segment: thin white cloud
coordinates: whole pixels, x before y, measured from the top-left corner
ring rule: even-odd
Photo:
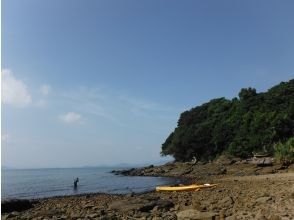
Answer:
[[[11,138],[9,134],[2,134],[1,139],[3,142],[8,142],[10,139]]]
[[[48,95],[51,90],[51,87],[50,86],[45,84],[46,85],[42,85],[40,88],[40,92],[44,95]]]
[[[8,69],[3,69],[2,72],[2,103],[12,105],[18,107],[24,107],[28,105],[32,102],[32,99],[27,87],[25,83],[20,80],[15,78],[12,71]]]
[[[69,101],[70,101],[73,106],[73,108],[79,110],[77,111],[82,112],[85,114],[91,114],[105,119],[110,120],[118,125],[123,125],[115,116],[111,111],[112,107],[112,101],[114,101],[114,97],[101,88],[88,88],[82,87],[80,88],[70,92],[64,93],[62,97]]]
[[[59,116],[59,118],[62,122],[70,124],[78,123],[82,123],[82,119],[81,115],[78,114],[74,112],[69,112],[65,114]]]
[[[115,124],[119,126],[128,127],[132,125],[127,118],[132,117],[136,117],[136,119],[146,123],[155,119],[164,121],[168,118],[173,117],[178,114],[179,110],[155,102],[131,95],[107,88],[92,88],[82,87],[70,92],[63,93],[62,97],[69,103],[67,105],[71,106],[75,110],[84,114],[90,114],[110,121]]]
[[[176,111],[176,110],[170,107],[162,105],[158,103],[147,100],[140,98],[125,95],[121,95],[117,98],[123,105],[127,106],[128,110],[138,117],[143,117],[152,118],[156,115],[159,117],[165,117],[169,114]]]
[[[127,103],[133,107],[137,108],[135,109],[146,110],[157,110],[159,108],[158,104],[141,99],[136,98],[124,95],[120,95],[118,98],[122,101],[126,103]]]

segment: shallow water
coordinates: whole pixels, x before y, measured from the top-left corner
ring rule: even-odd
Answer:
[[[120,176],[110,173],[111,170],[120,168],[105,168],[98,167],[94,168],[65,168],[43,169],[2,169],[2,199],[10,199],[15,198],[22,199],[27,198],[25,199],[48,197],[64,195],[70,195],[86,193],[94,193],[99,192],[115,194],[121,194],[134,192],[135,193],[143,192],[153,190],[156,186],[174,184],[178,183],[179,181],[171,178],[157,177],[138,177]],[[74,190],[73,181],[77,176],[79,179],[78,188]]]

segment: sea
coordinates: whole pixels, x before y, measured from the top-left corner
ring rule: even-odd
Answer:
[[[1,194],[2,200],[11,199],[34,199],[48,197],[68,195],[73,195],[89,193],[102,193],[117,194],[140,193],[154,190],[156,186],[165,185],[177,184],[181,181],[173,178],[161,177],[124,176],[111,173],[112,170],[125,169],[127,168],[111,167],[88,167],[86,168],[59,168],[37,169],[2,169],[1,176]],[[72,186],[75,178],[79,178],[78,186],[76,189]]]

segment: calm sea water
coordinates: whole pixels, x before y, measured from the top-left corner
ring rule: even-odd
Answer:
[[[97,192],[116,194],[121,194],[134,192],[135,193],[147,191],[155,189],[156,186],[161,185],[165,185],[178,183],[179,181],[171,178],[155,177],[136,177],[120,176],[110,173],[111,170],[120,168],[57,168],[55,169],[20,169],[22,170],[6,169],[2,169],[2,199],[7,199],[16,198],[20,199],[49,197],[53,196],[68,195]],[[78,187],[75,191],[73,187],[73,181],[77,176],[79,179]]]

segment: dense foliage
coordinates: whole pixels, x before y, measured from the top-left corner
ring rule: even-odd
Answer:
[[[188,161],[194,156],[199,160],[207,160],[212,159],[224,152],[241,157],[246,157],[251,156],[253,151],[265,151],[271,153],[274,151],[274,144],[280,142],[284,142],[289,138],[294,136],[294,81],[293,79],[288,82],[283,82],[263,93],[257,93],[255,89],[251,88],[243,89],[239,92],[239,98],[234,98],[230,100],[223,98],[214,99],[200,106],[198,106],[182,113],[178,121],[178,124],[174,131],[169,135],[162,147],[161,155],[171,155],[178,161]]]
[[[290,138],[284,143],[280,143],[282,142],[277,143],[274,148],[275,148],[275,158],[280,162],[286,165],[294,162],[294,137]]]

